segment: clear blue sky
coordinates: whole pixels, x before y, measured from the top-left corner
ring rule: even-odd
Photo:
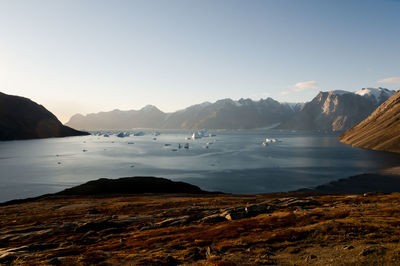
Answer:
[[[379,86],[395,89],[400,89],[400,1],[392,0],[266,0],[262,1],[182,0],[103,1],[97,0],[34,0],[0,0],[0,91],[28,97],[44,105],[65,123],[72,114],[106,111],[118,108],[123,110],[140,108],[147,104],[154,104],[164,111],[173,111],[197,103],[225,98],[250,98],[255,99],[271,97],[280,101],[309,101],[321,90],[341,89],[354,90],[369,86]]]

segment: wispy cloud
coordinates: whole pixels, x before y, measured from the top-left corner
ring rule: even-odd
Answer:
[[[317,88],[318,86],[316,81],[307,81],[305,82],[300,82],[296,83],[295,88],[294,86],[294,90],[298,92],[299,91],[301,91],[308,88]]]
[[[291,92],[289,91],[283,91],[279,93],[282,95],[287,95]]]
[[[377,81],[380,83],[400,83],[400,77],[389,77],[391,78],[387,78]]]

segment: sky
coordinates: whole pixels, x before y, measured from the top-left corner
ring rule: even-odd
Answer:
[[[226,98],[238,99],[243,98],[259,99],[269,97],[284,102],[305,102],[311,100],[318,92],[336,89],[355,91],[365,87],[382,87],[400,90],[400,0],[159,0],[34,0],[0,0],[0,92],[27,97],[43,105],[65,123],[75,113],[85,114],[102,111],[139,109],[150,103],[165,112],[175,111],[198,103]]]

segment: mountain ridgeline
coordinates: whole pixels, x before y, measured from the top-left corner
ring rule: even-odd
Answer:
[[[397,91],[396,93],[376,109],[370,116],[360,123],[349,130],[339,137],[340,141],[358,147],[376,150],[379,150],[400,153],[400,91]]]
[[[73,116],[67,124],[71,127],[88,130],[121,130],[137,128],[184,129],[247,129],[278,126],[277,129],[292,130],[323,131],[345,131],[364,119],[375,110],[378,106],[392,95],[394,91],[382,88],[365,88],[356,92],[342,91],[337,91],[320,92],[312,101],[305,104],[301,103],[281,103],[270,98],[255,101],[248,99],[241,99],[237,101],[225,99],[212,103],[207,102],[189,107],[173,113],[164,113],[154,106],[148,105],[140,110],[122,111],[118,110],[89,114],[85,116],[78,114]]]
[[[75,130],[62,124],[55,116],[44,107],[26,98],[4,94],[0,92],[0,140],[15,140],[40,138],[61,137],[71,136],[88,135],[88,133]]]
[[[303,109],[287,121],[278,126],[278,129],[321,131],[342,131],[350,128],[360,122],[373,112],[378,106],[394,94],[394,91],[382,88],[364,88],[356,92],[352,92],[337,90],[325,92],[321,92],[310,102],[306,103]]]
[[[176,129],[247,129],[265,127],[278,124],[290,118],[302,108],[302,104],[298,104],[280,103],[270,98],[254,101],[248,99],[242,99],[235,101],[228,99],[220,100],[214,103],[205,103],[194,105],[182,110],[172,113],[165,113],[161,111],[154,106],[149,105],[139,110],[124,111],[116,110],[108,112],[102,112],[85,116],[78,114],[71,118],[67,125],[76,128],[88,130],[96,130],[101,129],[105,130],[118,129],[147,128]]]

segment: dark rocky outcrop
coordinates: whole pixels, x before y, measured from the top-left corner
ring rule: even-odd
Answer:
[[[89,133],[76,130],[63,125],[55,116],[44,107],[26,98],[4,94],[0,92],[0,140],[13,140],[30,139],[43,138],[60,137],[73,136],[88,135]]]
[[[92,195],[115,194],[129,194],[152,193],[177,193],[200,194],[210,193],[200,189],[199,187],[183,182],[177,182],[169,180],[169,179],[153,177],[125,177],[127,178],[111,179],[103,178],[85,183],[84,184],[67,189],[55,194],[58,195]]]
[[[400,153],[400,91],[398,91],[385,102],[381,105],[367,118],[359,124],[347,131],[339,137],[339,140],[347,144],[363,148]]]

